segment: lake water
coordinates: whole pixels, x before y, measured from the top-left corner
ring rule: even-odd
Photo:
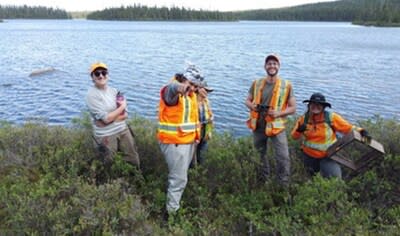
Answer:
[[[110,83],[125,93],[131,115],[135,114],[156,121],[160,88],[176,73],[183,71],[185,60],[191,61],[201,68],[209,84],[216,90],[210,94],[218,131],[229,131],[237,135],[250,134],[245,124],[248,114],[244,101],[252,81],[265,75],[263,64],[266,53],[275,52],[281,56],[281,77],[292,81],[298,106],[298,114],[304,113],[305,106],[302,102],[314,92],[323,92],[336,111],[352,122],[379,114],[384,117],[400,119],[400,28],[382,28],[354,26],[349,23],[303,22],[126,22],[71,20],[5,20],[0,26],[0,118],[20,125],[30,119],[43,118],[51,125],[69,125],[73,117],[79,117],[86,108],[84,100],[88,87],[92,85],[88,72],[89,65],[98,60],[108,64],[110,72]],[[53,67],[54,71],[37,76],[29,77],[32,71]]]

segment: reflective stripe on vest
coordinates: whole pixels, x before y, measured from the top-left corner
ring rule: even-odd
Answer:
[[[175,106],[167,106],[161,98],[160,101],[159,117],[158,130],[158,139],[163,143],[169,143],[180,144],[191,143],[198,139],[199,135],[200,128],[198,116],[197,96],[194,94],[186,96],[179,95],[178,102]],[[160,95],[162,98],[163,92],[163,88]]]
[[[182,122],[177,124],[175,123],[161,122],[160,120],[159,125],[159,130],[162,131],[170,133],[175,133],[179,131],[184,132],[194,132],[196,128],[196,123],[194,122],[189,122],[189,119],[191,111],[191,103],[190,99],[186,96],[182,96],[180,99],[182,100],[183,104],[182,118]]]
[[[260,104],[261,102],[262,92],[264,87],[266,83],[266,79],[260,79],[254,81],[253,95],[253,100],[255,104]],[[247,126],[254,131],[256,128],[257,122],[259,115],[259,113],[255,111],[251,110],[249,119],[247,121]]]
[[[159,130],[164,132],[173,133],[177,133],[178,131],[185,132],[194,132],[196,128],[196,124],[195,123],[189,124],[182,124],[184,125],[179,124],[161,123],[160,121],[159,126]]]
[[[212,134],[213,126],[211,118],[212,118],[212,113],[208,99],[206,98],[203,103],[202,105],[204,110],[203,111],[205,116],[204,127],[205,128],[204,133],[204,139],[207,140],[211,138]]]
[[[203,117],[200,117],[201,124],[202,123],[207,123],[211,122],[212,112],[210,108],[209,102],[207,98],[206,98],[201,105],[201,108],[204,114],[204,119],[203,121]]]
[[[273,96],[269,105],[272,109],[279,111],[282,111],[286,109],[289,95],[290,91],[290,85],[289,81],[285,80],[278,79],[274,87],[273,92]],[[270,116],[266,116],[266,125],[265,134],[268,136],[274,136],[278,134],[285,129],[285,127],[286,119],[282,118],[274,118]]]
[[[320,151],[326,151],[330,146],[336,142],[336,136],[329,124],[324,123],[325,129],[324,141],[322,143],[320,142],[316,142],[308,140],[303,141],[303,145],[309,148],[314,149]]]

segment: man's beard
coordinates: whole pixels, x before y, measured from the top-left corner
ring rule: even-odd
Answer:
[[[273,73],[269,73],[271,72],[267,71],[267,74],[272,77],[273,77],[278,74],[278,70],[274,70],[276,71]]]

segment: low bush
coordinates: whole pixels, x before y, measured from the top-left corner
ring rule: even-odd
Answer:
[[[298,154],[299,143],[289,139],[292,164],[292,174],[290,188],[282,188],[273,180],[262,182],[259,177],[260,159],[253,146],[251,137],[234,137],[228,133],[216,134],[210,142],[205,163],[189,170],[189,181],[182,198],[182,207],[176,216],[170,217],[168,225],[161,219],[164,212],[166,196],[167,167],[156,140],[156,125],[151,121],[138,117],[128,121],[134,132],[141,161],[140,173],[117,156],[111,168],[107,168],[95,157],[89,119],[87,115],[74,120],[72,127],[49,126],[43,122],[31,122],[19,127],[5,122],[0,123],[0,230],[1,234],[60,235],[86,235],[90,234],[123,235],[374,235],[378,234],[397,235],[400,227],[400,191],[399,187],[400,153],[398,146],[400,138],[400,126],[398,122],[377,117],[359,123],[375,138],[384,144],[387,152],[383,161],[372,167],[368,171],[349,180],[323,179],[318,175],[312,178],[306,175]]]

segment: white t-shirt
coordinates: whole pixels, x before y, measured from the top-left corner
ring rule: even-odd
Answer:
[[[106,120],[107,114],[117,109],[116,101],[116,97],[118,90],[114,88],[107,86],[105,90],[96,88],[98,87],[92,86],[94,87],[89,88],[86,98],[86,103],[90,113],[93,119],[93,125],[94,135],[100,137],[108,136],[116,134],[126,129],[127,127],[126,122],[124,121],[113,122],[104,127],[99,127],[95,125],[95,120]]]

